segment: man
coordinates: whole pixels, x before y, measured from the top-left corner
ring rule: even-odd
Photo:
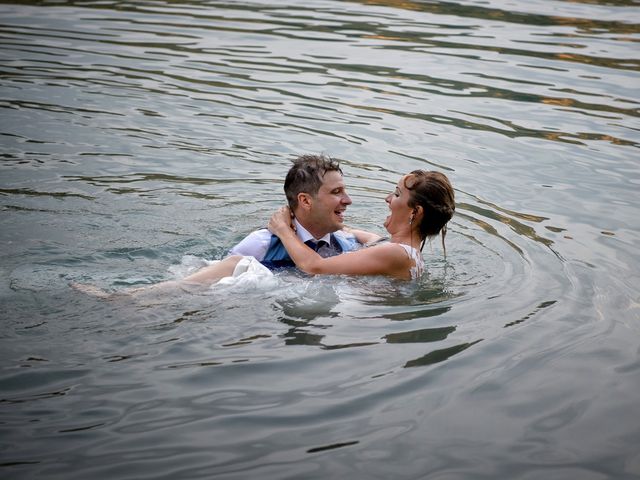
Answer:
[[[322,155],[303,155],[294,160],[285,180],[284,188],[289,207],[294,216],[293,221],[298,237],[313,248],[322,256],[332,256],[358,248],[360,245],[353,234],[342,231],[345,210],[352,202],[346,191],[342,172],[337,161]],[[269,269],[295,266],[278,238],[266,229],[261,229],[251,233],[230,251],[230,255],[252,256]]]
[[[317,251],[321,255],[327,257],[357,249],[363,243],[375,241],[381,237],[375,234],[358,230],[343,231],[344,211],[352,202],[346,191],[341,170],[337,161],[323,155],[304,155],[295,159],[285,179],[284,189],[290,209],[294,216],[293,220],[298,237]],[[249,272],[256,276],[267,274],[271,275],[267,268],[271,270],[279,268],[295,266],[278,237],[272,234],[266,229],[261,229],[251,233],[231,250],[226,258],[201,269],[181,280],[162,282],[155,285],[131,289],[124,293],[133,294],[152,291],[158,292],[182,288],[195,284],[208,285]],[[111,295],[90,285],[72,284],[72,288],[100,297],[107,298]]]

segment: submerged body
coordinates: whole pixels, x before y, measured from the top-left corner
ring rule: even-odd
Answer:
[[[171,281],[127,291],[134,294],[141,291],[186,288],[242,281],[247,278],[274,277],[269,268],[294,265],[303,272],[314,275],[380,275],[403,280],[417,280],[425,269],[421,251],[426,238],[442,232],[443,242],[447,224],[455,210],[454,191],[447,177],[443,173],[417,170],[401,177],[394,190],[385,199],[390,211],[383,225],[391,237],[385,242],[380,242],[381,236],[364,231],[345,229],[343,222],[345,209],[352,202],[346,193],[341,173],[333,163],[313,157],[314,168],[321,164],[335,169],[309,172],[308,164],[300,175],[304,182],[290,179],[291,171],[284,184],[290,206],[281,208],[272,215],[267,230],[259,230],[251,234],[231,250],[231,255],[221,261],[216,261],[179,281]],[[92,287],[75,286],[89,294]],[[303,191],[303,187],[314,192]]]
[[[298,268],[310,274],[383,275],[395,278],[408,280],[417,278],[424,270],[421,251],[427,237],[443,232],[443,245],[447,223],[455,211],[454,191],[447,177],[439,172],[428,172],[416,170],[400,178],[394,191],[385,198],[391,212],[384,222],[384,227],[390,235],[389,242],[378,244],[338,257],[324,258],[299,239],[291,220],[291,212],[288,207],[283,207],[271,216],[268,228],[279,237]]]

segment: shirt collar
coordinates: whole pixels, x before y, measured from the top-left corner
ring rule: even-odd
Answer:
[[[294,219],[294,223],[298,237],[304,242],[309,240],[313,240],[317,242],[322,240],[326,242],[327,244],[331,244],[331,234],[329,233],[322,237],[318,239],[314,238],[312,234],[301,225],[295,217]]]

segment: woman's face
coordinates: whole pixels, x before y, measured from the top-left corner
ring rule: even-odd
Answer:
[[[384,226],[390,234],[401,232],[403,230],[411,230],[410,220],[413,212],[413,208],[409,207],[410,192],[405,186],[405,179],[409,176],[405,174],[398,182],[394,191],[385,198],[391,212],[384,222]]]

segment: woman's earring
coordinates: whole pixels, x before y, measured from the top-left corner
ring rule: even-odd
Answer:
[[[413,213],[411,217],[410,216],[409,224],[411,225],[413,221],[414,217]]]

